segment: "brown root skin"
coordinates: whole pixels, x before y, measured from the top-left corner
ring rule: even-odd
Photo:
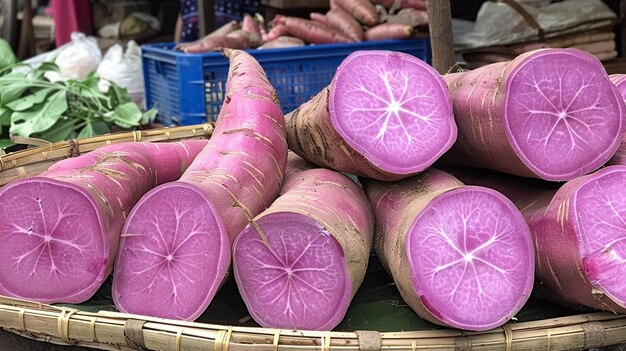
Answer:
[[[316,96],[292,112],[285,116],[287,128],[287,140],[290,150],[312,163],[316,165],[365,177],[387,181],[399,180],[407,176],[389,173],[375,167],[372,163],[346,143],[336,130],[331,121],[328,109],[328,100],[330,92],[330,87],[326,87]]]
[[[527,177],[538,177],[522,161],[509,143],[502,143],[502,136],[506,135],[502,114],[505,97],[505,82],[510,72],[531,53],[526,53],[509,62],[497,63],[471,71],[444,75],[443,77],[449,87],[454,107],[455,118],[459,132],[457,141],[450,150],[441,159],[442,163],[458,166],[465,166],[495,169],[502,172]],[[493,163],[495,151],[499,154],[498,159],[507,161],[499,162],[497,167],[484,161]],[[476,101],[473,108],[469,106],[469,102]],[[477,109],[479,103],[485,107],[481,110]],[[476,92],[483,94],[477,95],[472,95]],[[484,89],[473,88],[477,86]]]
[[[492,172],[478,172],[465,169],[454,169],[451,173],[467,185],[476,185],[494,189],[509,198],[521,212],[528,224],[533,236],[537,279],[542,284],[536,284],[536,291],[553,300],[576,307],[585,305],[613,312],[625,312],[624,308],[619,306],[606,295],[594,293],[594,287],[586,275],[583,260],[580,254],[575,225],[575,220],[569,210],[572,206],[572,195],[590,175],[580,177],[566,183],[558,190],[538,188]]]
[[[459,180],[446,173],[433,168],[431,168],[425,172],[414,177],[393,183],[364,179],[364,189],[374,211],[376,227],[375,232],[375,249],[382,264],[392,276],[404,300],[422,317],[435,324],[443,325],[440,319],[430,313],[425,306],[428,301],[422,301],[422,297],[416,295],[412,280],[409,261],[406,251],[406,237],[411,226],[415,219],[430,202],[439,195],[464,186]]]
[[[364,278],[374,237],[374,216],[369,202],[362,189],[346,176],[331,170],[318,168],[290,152],[286,169],[285,183],[277,200],[265,211],[254,219],[257,221],[264,216],[274,213],[297,213],[312,219],[323,226],[339,243],[344,251],[346,261],[351,280],[353,297]]]

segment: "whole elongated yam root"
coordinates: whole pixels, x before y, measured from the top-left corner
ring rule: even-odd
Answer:
[[[388,181],[399,180],[424,171],[449,149],[456,139],[457,130],[452,113],[449,92],[439,74],[429,65],[412,56],[398,52],[380,51],[359,51],[348,56],[338,68],[331,84],[310,100],[286,116],[289,148],[300,156],[317,165],[370,178]]]
[[[257,215],[270,205],[278,194],[283,180],[287,156],[284,119],[275,90],[268,81],[262,68],[253,57],[242,51],[224,49],[224,53],[230,62],[225,99],[212,136],[208,144],[179,180],[156,188],[144,196],[132,210],[123,229],[123,236],[116,262],[113,284],[113,300],[120,311],[154,316],[190,320],[197,318],[207,307],[225,278],[230,264],[232,243],[244,227]]]

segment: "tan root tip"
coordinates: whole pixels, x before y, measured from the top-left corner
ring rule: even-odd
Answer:
[[[235,50],[228,48],[222,48],[222,53],[226,58],[230,58],[232,54],[232,52]]]

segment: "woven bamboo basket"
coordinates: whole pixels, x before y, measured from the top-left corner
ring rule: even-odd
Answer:
[[[307,331],[270,329],[237,325],[224,325],[168,320],[114,312],[104,308],[93,311],[75,306],[54,306],[0,296],[0,328],[29,338],[56,344],[75,345],[107,350],[156,350],[175,351],[216,350],[220,351],[255,350],[312,350],[331,351],[413,350],[467,351],[560,350],[583,349],[626,343],[626,316],[609,313],[573,313],[559,317],[513,323],[485,332],[466,332],[450,329],[381,332],[369,330],[359,331]],[[210,137],[214,127],[210,124],[113,134],[99,137],[61,142],[0,156],[0,186],[16,179],[39,174],[56,161],[91,151],[100,146],[123,142],[137,142],[142,141],[161,142]]]

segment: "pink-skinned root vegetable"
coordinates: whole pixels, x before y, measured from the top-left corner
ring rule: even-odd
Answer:
[[[383,23],[385,24],[380,24],[369,29],[364,33],[364,39],[370,41],[377,40],[398,39],[402,39],[410,37],[413,33],[413,28],[409,25],[401,23]]]
[[[329,24],[325,14],[318,13],[314,12],[313,12],[309,14],[311,21],[315,21],[323,24],[329,26]]]
[[[258,47],[258,49],[284,48],[291,47],[295,47],[304,46],[305,44],[303,40],[298,38],[286,36],[281,36]]]
[[[234,38],[239,40],[243,42],[246,48],[254,48],[262,44],[262,40],[261,35],[254,32],[250,32],[242,29],[241,30],[237,30],[230,33],[225,37]]]
[[[354,41],[358,42],[363,40],[364,35],[363,30],[361,26],[358,21],[351,16],[351,15],[340,8],[336,8],[329,11],[326,15],[326,20],[328,25],[334,29],[342,33],[349,38]]]
[[[315,44],[334,43],[342,43],[351,42],[352,40],[343,34],[330,27],[318,22],[300,18],[284,16],[276,16],[273,22],[276,26],[283,25],[287,33],[291,36],[300,38],[306,42]]]
[[[268,33],[262,33],[262,40],[265,42],[269,42],[274,40],[280,37],[288,35],[287,27],[283,24],[277,24],[273,27],[272,27]]]
[[[144,196],[133,209],[126,222],[116,262],[112,290],[114,303],[121,311],[159,317],[193,320],[204,311],[225,279],[230,263],[232,242],[245,226],[257,215],[269,206],[277,196],[283,179],[287,156],[284,119],[275,90],[268,81],[262,68],[254,58],[245,52],[225,49],[222,53],[229,58],[230,65],[226,87],[226,96],[210,141],[178,181],[157,187]]]
[[[249,14],[245,13],[243,19],[242,23],[242,27],[241,29],[247,32],[252,33],[260,37],[261,35],[260,27],[260,23],[254,17]]]
[[[210,34],[200,40],[190,43],[178,44],[174,50],[180,50],[189,53],[200,53],[221,50],[222,48],[239,49],[244,49],[255,48],[263,43],[260,29],[255,19],[248,15],[244,20],[244,24],[245,28],[231,30],[222,35],[218,35]]]
[[[378,15],[376,10],[373,4],[368,0],[333,0],[334,4],[331,2],[331,11],[334,7],[338,7],[346,12],[351,15],[360,22],[368,26],[375,26],[378,22]]]
[[[330,85],[310,100],[286,116],[288,141],[290,149],[311,163],[328,168],[370,178],[388,181],[398,180],[423,171],[436,161],[456,140],[456,127],[452,113],[449,92],[440,76],[432,67],[413,56],[398,52],[380,51],[359,51],[348,56],[339,67]]]
[[[626,145],[623,140],[621,144],[607,164],[608,165],[622,165],[626,166]],[[617,88],[623,98],[626,102],[626,74],[613,74],[609,76],[611,81]]]
[[[80,303],[86,301],[95,293],[111,272],[123,224],[127,214],[144,193],[159,184],[178,179],[186,168],[207,143],[205,139],[172,144],[126,143],[103,147],[82,156],[58,162],[40,175],[11,182],[0,190],[0,251],[4,261],[0,268],[0,294],[47,303]]]
[[[288,161],[284,185],[278,198],[268,209],[255,218],[255,225],[248,225],[236,240],[233,249],[233,263],[235,279],[250,314],[262,326],[268,328],[314,330],[332,330],[344,318],[352,298],[363,281],[373,240],[374,223],[371,207],[362,189],[349,178],[337,172],[308,165],[292,153]]]
[[[582,305],[618,313],[626,313],[626,284],[622,278],[626,275],[626,219],[624,208],[626,200],[626,166],[617,165],[604,168],[594,173],[569,181],[556,191],[538,188],[497,175],[457,170],[452,173],[466,184],[475,184],[492,188],[500,192],[513,201],[525,217],[534,239],[536,259],[536,277],[541,284],[537,284],[538,291],[560,303],[577,307]]]
[[[240,49],[244,49],[248,48],[248,44],[246,40],[242,40],[240,37],[218,36],[214,36],[212,37],[206,37],[196,42],[181,44],[176,46],[175,49],[183,51],[186,53],[201,53],[219,50],[223,48]]]
[[[625,125],[626,108],[620,94],[610,81],[601,63],[590,54],[574,49],[544,49],[523,54],[508,62],[496,63],[471,71],[444,75],[451,93],[459,135],[458,141],[442,160],[452,165],[486,168],[521,176],[540,178],[552,181],[566,181],[594,171],[608,161],[618,148],[626,132]]]
[[[529,229],[518,209],[509,200],[499,193],[487,188],[463,185],[459,180],[444,172],[432,168],[419,175],[394,183],[369,180],[363,180],[366,193],[371,203],[375,216],[375,249],[383,265],[392,276],[404,300],[422,317],[435,324],[469,330],[488,330],[504,324],[520,310],[530,296],[534,279],[534,265],[533,246]]]

